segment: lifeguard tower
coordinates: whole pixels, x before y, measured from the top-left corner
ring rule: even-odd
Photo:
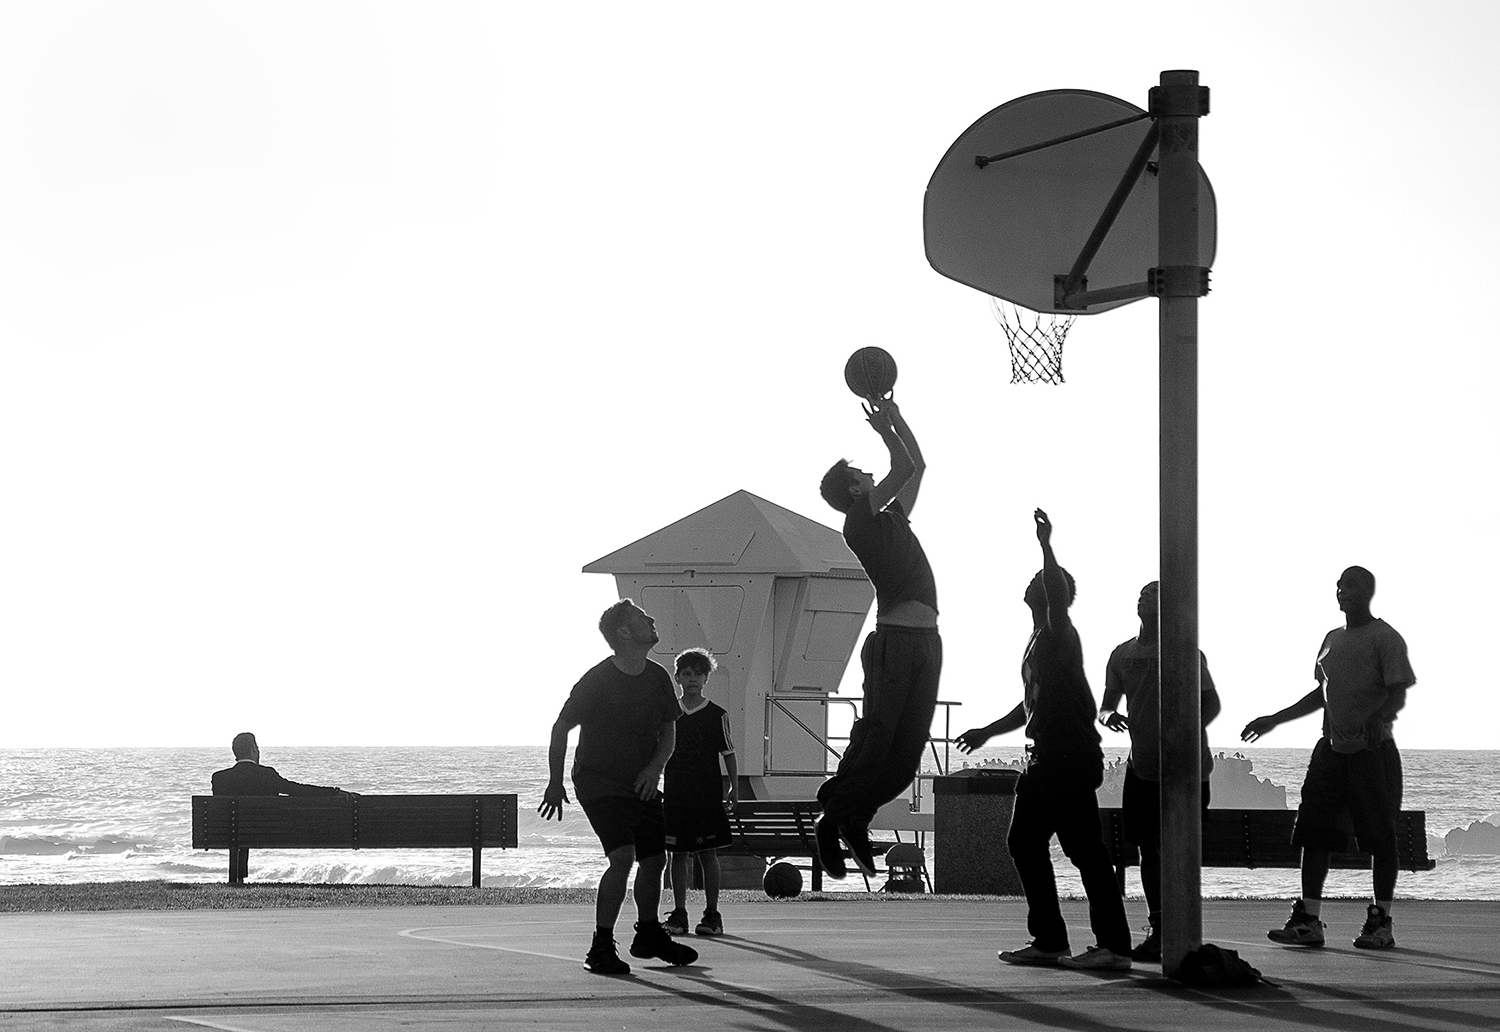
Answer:
[[[745,799],[810,799],[828,771],[830,696],[836,693],[873,601],[874,591],[862,568],[837,531],[741,490],[585,566],[583,572],[613,574],[620,596],[632,598],[656,619],[660,638],[652,657],[671,670],[675,655],[689,647],[707,648],[719,663],[707,694],[728,711]]]

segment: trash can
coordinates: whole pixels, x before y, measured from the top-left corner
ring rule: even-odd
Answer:
[[[934,892],[941,894],[974,894],[1021,895],[1023,888],[1006,846],[1020,770],[1002,767],[971,768],[933,779],[934,805]]]

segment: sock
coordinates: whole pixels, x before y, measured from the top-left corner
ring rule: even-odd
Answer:
[[[1384,901],[1376,900],[1375,905],[1381,908],[1384,914],[1388,919],[1391,915],[1391,910],[1393,901]]]
[[[1302,902],[1303,909],[1309,915],[1315,918],[1320,917],[1321,899],[1304,899]]]
[[[600,926],[596,926],[595,939],[612,939],[614,930],[613,927]]]

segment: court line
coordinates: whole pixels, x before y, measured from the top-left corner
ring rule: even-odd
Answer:
[[[242,1027],[213,1022],[201,1019],[173,1016],[166,1016],[166,1020],[185,1023],[209,1028],[226,1032],[258,1032],[258,1030],[247,1029]]]
[[[420,934],[427,931],[448,926],[424,926],[399,931],[398,935],[420,941],[438,942],[457,946],[486,949],[575,963],[581,962],[577,956],[564,956],[536,951],[432,935]]]

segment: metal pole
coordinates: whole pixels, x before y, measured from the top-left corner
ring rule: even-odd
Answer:
[[[1162,71],[1158,90],[1152,90],[1152,111],[1160,128],[1159,171],[1159,259],[1162,283],[1159,318],[1160,714],[1162,842],[1161,852],[1163,972],[1174,976],[1188,953],[1202,944],[1201,843],[1200,675],[1198,633],[1197,387],[1197,277],[1173,274],[1199,266],[1198,72]]]

